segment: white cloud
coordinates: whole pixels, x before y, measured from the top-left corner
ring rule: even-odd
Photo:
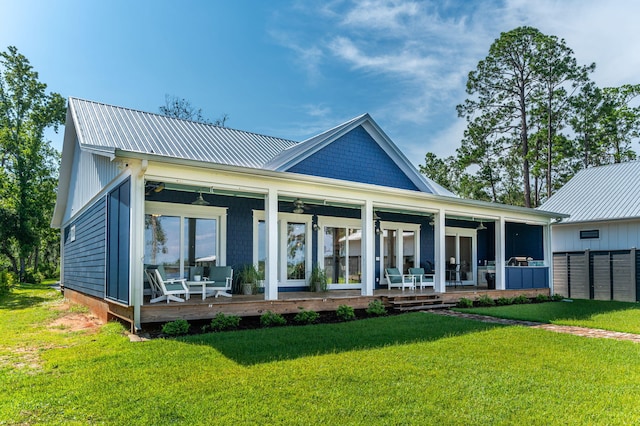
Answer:
[[[587,0],[499,0],[480,2],[453,2],[384,0],[344,1],[337,0],[327,3],[321,2],[315,9],[304,2],[304,13],[320,21],[322,32],[304,41],[291,42],[292,49],[300,54],[301,61],[308,60],[303,55],[308,50],[312,71],[317,72],[343,68],[354,82],[365,76],[373,90],[384,91],[385,96],[367,98],[369,104],[359,105],[360,111],[368,111],[386,127],[390,127],[409,158],[422,160],[427,150],[442,156],[452,155],[460,143],[466,123],[463,119],[455,119],[455,106],[464,101],[467,75],[488,53],[491,44],[504,32],[523,25],[532,26],[547,34],[563,38],[581,64],[596,62],[597,68],[592,77],[600,87],[640,83],[640,51],[637,47],[637,18],[640,14],[640,2]],[[403,122],[406,127],[424,126],[423,136],[418,137],[416,131],[403,133]],[[321,116],[329,123],[333,112],[340,108],[335,107]],[[330,126],[336,125],[341,120],[335,120]],[[439,122],[446,116],[449,121]]]

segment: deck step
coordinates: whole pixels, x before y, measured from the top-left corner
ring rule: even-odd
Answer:
[[[396,300],[390,301],[390,304],[395,307],[396,306],[400,306],[423,305],[429,305],[442,303],[442,300],[439,298],[435,299],[409,300]]]
[[[410,311],[414,311],[434,309],[446,309],[457,306],[456,304],[446,303],[442,303],[438,304],[430,304],[414,306],[407,306],[396,308],[397,311],[405,312]]]

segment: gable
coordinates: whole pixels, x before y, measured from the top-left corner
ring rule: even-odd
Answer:
[[[362,183],[371,184],[417,191],[419,190],[411,180],[373,138],[369,134],[361,124],[303,160],[295,164],[285,171],[290,172]]]

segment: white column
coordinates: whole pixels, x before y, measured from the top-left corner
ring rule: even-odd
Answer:
[[[130,224],[131,228],[130,237],[130,303],[133,307],[133,314],[134,326],[136,330],[140,330],[141,306],[143,303],[144,287],[143,283],[144,243],[145,205],[144,176],[141,171],[140,173],[132,173],[130,183],[131,187],[130,200]]]
[[[553,288],[554,290],[553,277],[553,255],[551,243],[551,224],[549,223],[543,227],[543,244],[544,258],[545,264],[548,268],[548,279],[550,291],[550,295],[554,295]]]
[[[278,296],[278,282],[277,278],[278,266],[278,197],[277,190],[273,189],[269,189],[265,199],[265,214],[266,236],[266,247],[265,284],[265,300],[277,300]]]
[[[500,216],[499,220],[496,222],[495,231],[495,285],[497,290],[506,290],[505,269],[505,221],[503,216]]]
[[[373,216],[373,203],[367,200],[361,209],[362,231],[362,285],[361,294],[364,296],[373,296],[375,284],[375,230]]]
[[[445,249],[445,214],[444,209],[439,209],[439,212],[435,216],[434,237],[435,247],[434,266],[435,270],[434,285],[435,291],[443,293],[446,292],[446,273],[445,266],[446,268]]]

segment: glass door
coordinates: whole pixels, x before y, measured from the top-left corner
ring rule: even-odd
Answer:
[[[457,272],[456,278],[463,284],[472,285],[476,285],[475,279],[476,275],[476,260],[477,256],[476,247],[476,233],[475,229],[459,228],[447,228],[445,239],[445,254],[447,272],[455,268]]]

